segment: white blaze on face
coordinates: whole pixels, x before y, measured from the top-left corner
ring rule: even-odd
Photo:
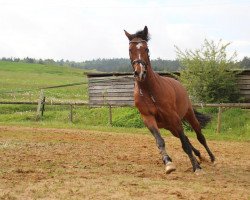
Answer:
[[[136,47],[139,51],[140,47],[144,46],[143,45],[142,43],[138,43],[136,46]]]

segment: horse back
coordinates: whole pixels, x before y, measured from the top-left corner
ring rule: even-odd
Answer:
[[[165,88],[162,92],[162,99],[169,98],[170,98],[170,101],[167,101],[167,104],[171,105],[172,108],[175,108],[175,110],[182,119],[185,115],[189,107],[190,109],[191,105],[191,102],[188,95],[186,88],[177,80],[176,80],[173,78],[166,77],[162,77],[162,80],[163,88]]]

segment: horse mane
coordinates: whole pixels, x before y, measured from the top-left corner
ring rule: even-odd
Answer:
[[[141,30],[139,31],[138,31],[134,34],[130,36],[132,36],[131,40],[135,38],[140,38],[148,42],[150,40],[150,36],[148,32],[147,34],[143,31],[145,30]]]

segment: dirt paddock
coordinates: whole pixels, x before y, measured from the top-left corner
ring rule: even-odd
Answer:
[[[165,137],[168,151],[177,167],[176,171],[168,176],[164,172],[164,167],[152,136],[148,135],[120,133],[108,133],[92,131],[16,127],[0,126],[0,199],[221,199],[250,199],[250,154],[249,143],[237,142],[208,141],[217,159],[217,163],[213,165],[209,162],[202,162],[201,165],[206,173],[198,176],[192,173],[190,161],[183,151],[179,139],[172,137]],[[191,139],[192,143],[199,149],[206,158],[208,157],[203,148],[195,139]]]

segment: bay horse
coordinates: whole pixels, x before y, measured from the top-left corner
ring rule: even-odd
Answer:
[[[165,148],[165,142],[160,133],[159,129],[164,128],[168,130],[176,137],[180,139],[184,151],[188,156],[191,162],[194,173],[199,173],[202,169],[195,156],[202,160],[200,152],[190,142],[187,136],[185,135],[182,124],[183,121],[188,122],[196,133],[198,141],[204,146],[212,162],[215,162],[215,157],[208,146],[205,138],[201,131],[201,129],[210,121],[210,117],[200,113],[193,109],[192,105],[187,93],[186,89],[182,86],[180,82],[172,78],[167,77],[163,77],[153,71],[150,61],[148,45],[149,35],[147,26],[145,26],[143,30],[138,31],[134,34],[130,34],[124,29],[125,34],[129,40],[129,53],[131,64],[133,68],[135,80],[134,97],[135,105],[139,111],[145,125],[150,131],[154,137],[164,163],[166,172],[168,174],[176,170],[176,168],[167,152]]]

